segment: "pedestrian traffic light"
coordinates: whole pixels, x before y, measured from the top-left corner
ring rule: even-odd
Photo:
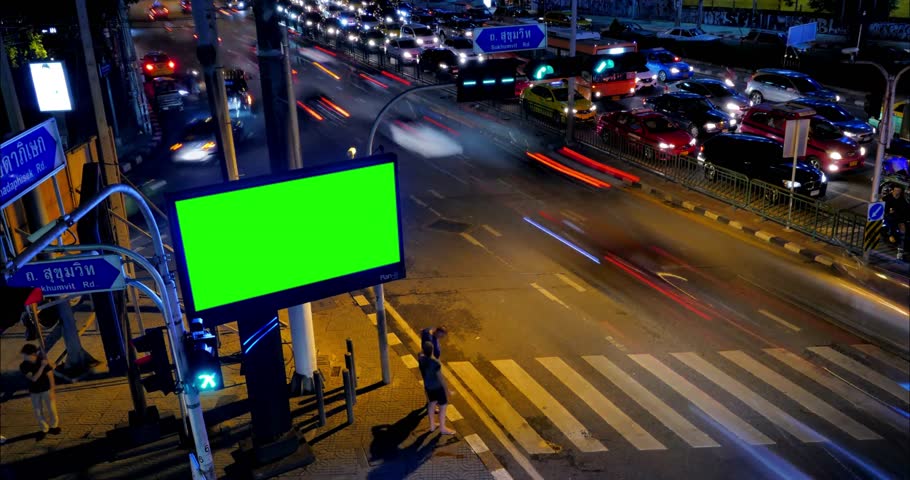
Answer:
[[[137,352],[148,352],[148,354],[136,359],[135,364],[140,373],[152,373],[141,380],[142,384],[148,392],[160,391],[166,395],[175,391],[175,383],[164,337],[164,327],[146,329],[144,335],[134,338],[129,342]]]
[[[506,99],[515,97],[516,68],[517,64],[514,59],[494,59],[479,63],[463,66],[460,70],[456,82],[457,102],[466,102],[493,99]]]
[[[217,343],[218,338],[202,327],[202,319],[197,318],[190,321],[190,330],[185,339],[185,347],[189,368],[187,374],[187,382],[195,386],[198,391],[213,391],[223,389],[224,385]]]

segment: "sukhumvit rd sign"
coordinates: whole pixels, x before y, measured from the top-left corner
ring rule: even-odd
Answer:
[[[59,136],[55,119],[50,119],[3,143],[0,147],[0,209],[4,208],[25,194],[63,168],[66,159]]]

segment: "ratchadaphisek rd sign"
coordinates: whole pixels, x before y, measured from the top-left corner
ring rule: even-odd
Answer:
[[[546,48],[547,40],[546,24],[524,24],[507,26],[475,28],[473,32],[474,44],[474,52],[479,53],[490,54],[495,53]]]
[[[55,119],[50,119],[18,135],[0,146],[0,210],[13,202],[58,171],[65,165],[65,158]]]
[[[117,255],[81,255],[61,258],[53,260],[28,263],[20,269],[8,279],[8,286],[40,288],[45,296],[51,296],[73,294],[80,294],[103,291],[117,290],[125,288],[125,279],[123,274],[121,258]]]

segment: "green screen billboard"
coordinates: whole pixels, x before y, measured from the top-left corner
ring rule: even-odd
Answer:
[[[359,161],[216,185],[179,193],[171,197],[169,217],[186,312],[204,317],[207,325],[231,321],[237,318],[215,318],[222,314],[235,314],[249,308],[275,310],[404,277],[404,268],[398,195],[397,162],[394,155],[380,155]]]

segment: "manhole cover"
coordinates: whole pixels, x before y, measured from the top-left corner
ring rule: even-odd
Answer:
[[[429,227],[438,230],[453,233],[462,233],[466,231],[470,228],[470,224],[444,219],[439,219],[429,225]]]

